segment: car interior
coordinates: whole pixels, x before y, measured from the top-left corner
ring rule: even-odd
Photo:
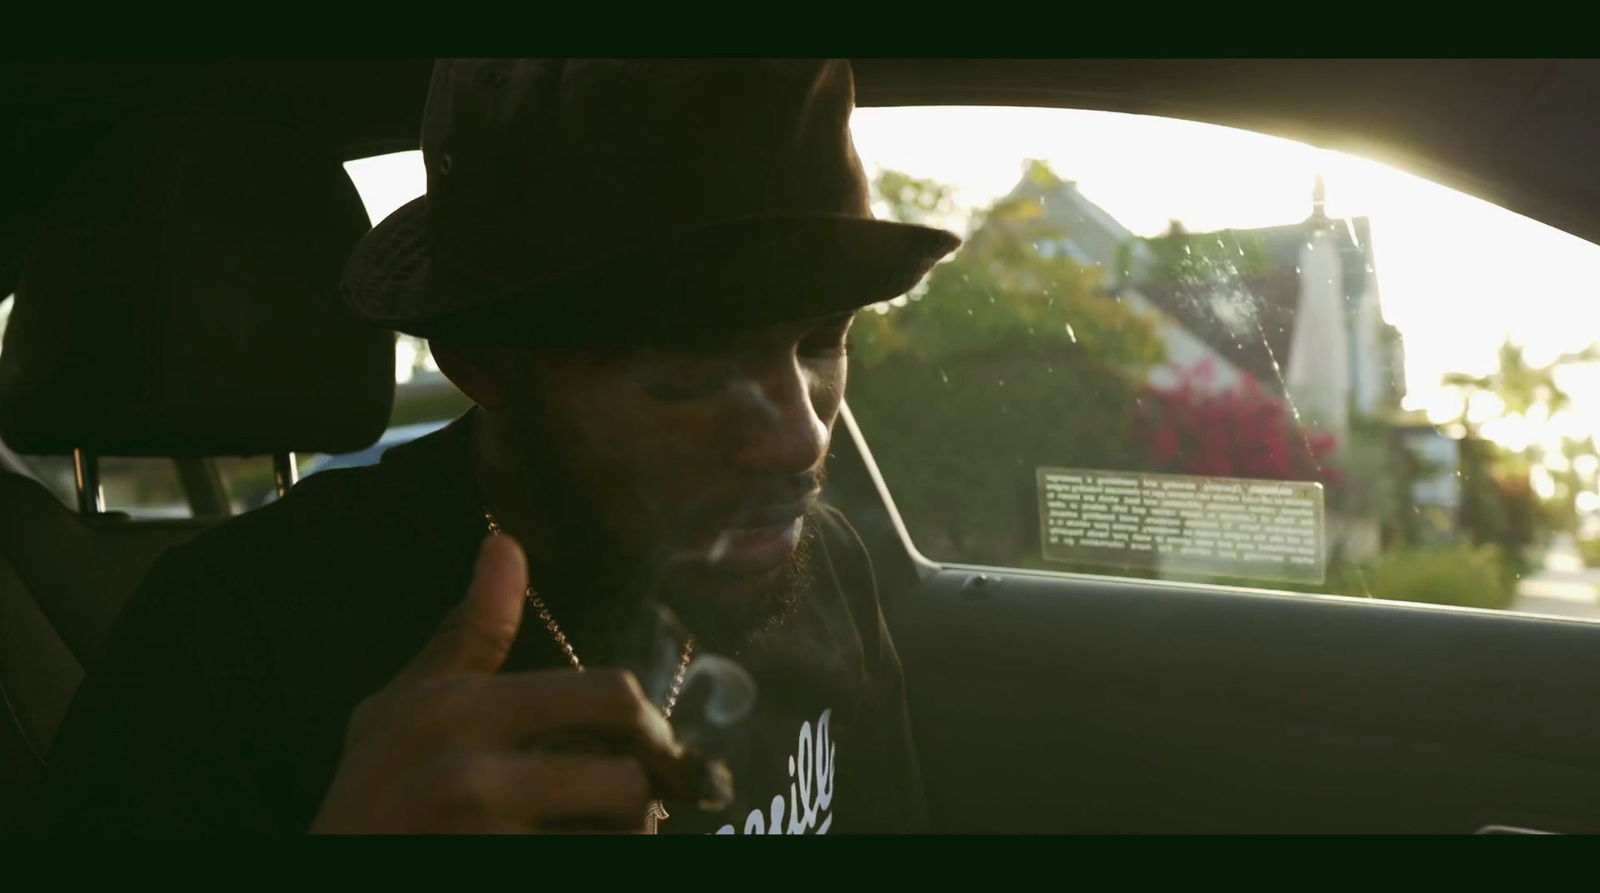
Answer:
[[[89,661],[139,580],[161,553],[232,514],[215,463],[221,457],[274,456],[280,494],[295,481],[295,453],[351,454],[379,443],[394,406],[394,338],[360,323],[336,296],[339,269],[370,221],[341,163],[417,146],[431,59],[10,62],[1,65],[0,297],[15,293],[0,360],[0,439],[12,454],[72,456],[80,499],[73,509],[18,467],[0,474],[0,826],[9,833],[29,829],[53,734]],[[934,829],[943,833],[1355,833],[1600,832],[1600,625],[1585,621],[1237,587],[935,562],[916,547],[848,404],[829,459],[829,497],[861,532],[874,561],[891,632],[901,656]],[[853,59],[859,106],[1030,106],[1151,114],[1241,128],[1381,161],[1593,242],[1600,231],[1600,62],[1529,60],[893,60]],[[193,518],[146,521],[107,511],[97,498],[97,463],[103,456],[176,459]]]

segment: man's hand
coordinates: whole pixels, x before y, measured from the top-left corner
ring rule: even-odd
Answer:
[[[310,830],[314,833],[455,832],[511,833],[563,829],[641,830],[648,801],[654,796],[703,800],[708,769],[676,745],[670,726],[626,671],[596,668],[580,673],[571,669],[499,675],[522,620],[528,569],[521,549],[510,536],[490,536],[482,547],[466,600],[453,611],[416,659],[384,689],[362,702],[352,714],[341,763]],[[586,753],[540,750],[544,746],[577,741],[601,745]]]

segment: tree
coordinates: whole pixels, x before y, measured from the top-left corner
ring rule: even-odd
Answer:
[[[1065,235],[1050,225],[1039,202],[1009,195],[970,217],[969,238],[957,254],[931,271],[924,288],[899,304],[862,311],[852,335],[849,404],[872,443],[873,452],[913,538],[928,555],[948,560],[1042,567],[1035,474],[1040,465],[1126,469],[1134,460],[1125,433],[1125,419],[1144,370],[1164,357],[1152,324],[1100,289],[1101,271],[1034,247]],[[885,170],[875,180],[879,196],[899,219],[915,222],[949,207],[947,186]],[[1045,165],[1034,163],[1028,176],[1054,178]]]
[[[1545,505],[1547,521],[1553,529],[1570,531],[1576,530],[1579,524],[1577,501],[1579,494],[1591,489],[1592,483],[1578,468],[1581,459],[1587,457],[1600,458],[1593,436],[1582,438],[1562,437],[1561,450],[1564,468],[1550,471],[1555,484],[1555,493]]]
[[[884,170],[879,173],[874,183],[874,189],[880,200],[888,205],[892,217],[902,222],[925,223],[931,215],[950,215],[956,210],[953,187],[927,179],[920,179],[892,170]]]
[[[1463,373],[1448,373],[1441,378],[1444,386],[1456,389],[1462,398],[1461,424],[1471,433],[1477,429],[1469,414],[1471,399],[1479,393],[1488,393],[1498,398],[1502,405],[1501,415],[1527,418],[1535,407],[1543,407],[1545,418],[1550,418],[1570,405],[1570,396],[1556,384],[1556,373],[1563,368],[1600,362],[1600,345],[1592,345],[1579,352],[1562,354],[1549,364],[1537,367],[1528,363],[1523,346],[1516,343],[1508,336],[1499,349],[1496,369],[1487,375],[1475,376]]]
[[[1507,337],[1498,351],[1496,369],[1484,376],[1447,373],[1441,381],[1461,394],[1462,408],[1459,420],[1467,434],[1463,442],[1463,525],[1478,542],[1498,542],[1512,550],[1532,543],[1547,524],[1564,530],[1577,525],[1575,501],[1582,484],[1571,468],[1571,461],[1583,453],[1581,445],[1568,446],[1567,469],[1553,469],[1535,444],[1515,456],[1479,438],[1479,427],[1470,414],[1471,400],[1480,393],[1493,395],[1501,404],[1500,417],[1529,419],[1537,408],[1547,420],[1570,406],[1570,397],[1555,381],[1560,369],[1600,362],[1600,344],[1560,355],[1547,365],[1533,365],[1527,361],[1524,347]],[[1560,499],[1550,512],[1536,511],[1539,503],[1528,485],[1528,475],[1534,465],[1545,465],[1557,482]]]

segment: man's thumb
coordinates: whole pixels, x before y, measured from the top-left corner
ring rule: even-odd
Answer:
[[[523,616],[523,604],[528,583],[526,558],[519,544],[510,535],[496,534],[487,537],[480,550],[466,597],[447,617],[410,669],[414,672],[431,675],[466,672],[492,673],[498,671],[512,648]]]

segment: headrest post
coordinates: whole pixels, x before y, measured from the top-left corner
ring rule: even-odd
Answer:
[[[80,514],[87,516],[105,513],[103,493],[101,489],[98,471],[97,456],[82,449],[75,449],[73,454],[75,479],[78,507]]]
[[[273,458],[277,493],[280,498],[286,495],[288,491],[298,480],[298,472],[295,454],[291,452],[285,453],[274,453]]]

